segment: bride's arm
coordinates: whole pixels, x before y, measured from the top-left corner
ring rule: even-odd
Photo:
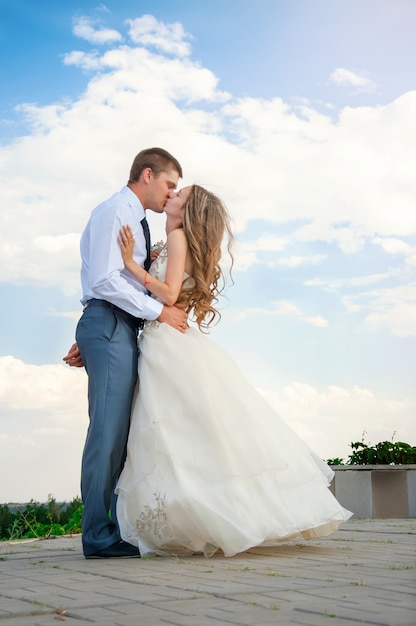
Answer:
[[[166,305],[171,306],[177,301],[182,286],[187,250],[187,241],[183,229],[175,229],[167,236],[168,262],[164,283],[150,274],[133,260],[133,254],[134,240],[130,226],[123,226],[118,239],[120,246],[124,264],[127,270],[143,285]]]

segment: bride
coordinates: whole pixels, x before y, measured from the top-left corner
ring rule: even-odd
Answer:
[[[218,315],[214,305],[221,290],[223,275],[220,265],[221,245],[226,234],[230,243],[232,239],[226,208],[216,196],[196,184],[182,189],[168,200],[165,208],[167,241],[148,272],[134,262],[132,256],[134,242],[131,229],[126,225],[120,232],[119,240],[126,269],[157,298],[167,305],[179,302],[192,314],[197,326],[188,328],[184,334],[158,321],[147,322],[140,337],[139,392],[133,405],[126,463],[117,485],[117,517],[123,539],[138,547],[142,556],[202,553],[208,557],[219,550],[230,556],[266,542],[279,542],[301,535],[308,540],[334,533],[352,514],[339,504],[328,487],[334,473],[281,419],[267,402],[243,377],[233,360],[201,331],[207,328]]]

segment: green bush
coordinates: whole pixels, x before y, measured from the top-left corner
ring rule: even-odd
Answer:
[[[325,462],[329,465],[344,465],[345,463],[344,459],[340,458],[341,457],[337,457],[332,459],[327,459]]]
[[[371,446],[362,441],[350,443],[350,445],[353,451],[348,458],[347,463],[353,465],[359,464],[363,465],[382,464],[411,464],[416,463],[416,448],[408,444],[403,442],[383,441]]]
[[[74,510],[72,515],[70,519],[64,528],[66,534],[76,534],[81,533],[82,514],[84,506],[81,503],[76,510]]]
[[[364,432],[361,441],[351,443],[352,452],[346,460],[338,457],[325,461],[330,465],[372,465],[383,464],[387,465],[394,464],[416,464],[416,447],[406,443],[393,441],[394,433],[391,441],[383,441],[373,445],[366,443],[364,439],[366,433]]]
[[[6,504],[0,506],[0,540],[8,536],[8,530],[13,524],[15,517],[13,513]]]
[[[53,496],[49,495],[47,504],[40,504],[32,500],[24,506],[12,510],[5,504],[0,506],[0,540],[34,538],[40,538],[70,534],[76,534],[81,532],[81,525],[83,505],[79,498],[74,498],[69,504],[65,503],[58,504]]]

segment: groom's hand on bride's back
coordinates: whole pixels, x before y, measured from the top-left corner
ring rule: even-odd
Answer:
[[[166,323],[184,334],[188,327],[188,314],[179,306],[166,306],[165,304],[158,319],[158,321],[162,323]]]
[[[82,367],[84,366],[80,352],[76,343],[74,343],[69,350],[67,356],[63,357],[63,361],[70,366],[77,367]]]

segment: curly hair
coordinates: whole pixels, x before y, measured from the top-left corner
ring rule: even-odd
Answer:
[[[233,263],[233,258],[231,250],[233,239],[228,212],[222,201],[212,193],[197,185],[193,185],[184,207],[183,229],[186,235],[193,266],[192,276],[194,280],[194,285],[190,287],[183,287],[178,301],[185,303],[187,312],[193,311],[193,316],[200,329],[207,329],[215,319],[222,317],[214,305],[218,302],[218,297],[225,288],[225,277],[220,264],[222,243],[225,237],[227,250],[231,259],[231,268]]]

